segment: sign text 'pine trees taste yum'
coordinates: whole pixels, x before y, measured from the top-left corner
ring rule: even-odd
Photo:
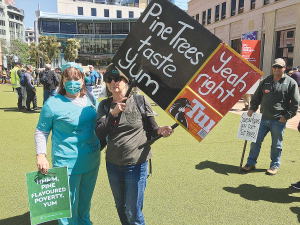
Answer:
[[[232,107],[247,90],[261,77],[262,72],[245,60],[237,53],[184,12],[171,3],[165,0],[152,0],[125,40],[114,58],[115,65],[127,76],[131,79],[136,79],[139,87],[183,127],[191,133],[200,142]]]

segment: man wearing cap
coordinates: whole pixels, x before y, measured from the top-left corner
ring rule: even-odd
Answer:
[[[52,67],[51,64],[45,64],[45,70],[41,73],[40,77],[43,82],[44,94],[44,99],[43,103],[45,103],[48,98],[56,95],[56,88],[59,84],[59,80],[57,76],[54,71],[51,70]]]
[[[293,74],[291,76],[296,82],[298,86],[299,92],[300,90],[300,73],[297,68],[298,67],[294,67],[293,70]]]
[[[99,75],[98,74],[96,70],[93,69],[95,68],[91,65],[90,64],[89,69],[90,75],[92,83],[93,86],[97,86],[98,82]]]
[[[266,172],[267,175],[275,175],[277,172],[280,165],[280,159],[282,151],[282,143],[284,130],[286,126],[286,121],[296,115],[298,109],[299,95],[298,86],[294,79],[291,78],[284,73],[286,66],[285,61],[281,58],[277,58],[272,66],[273,75],[268,76],[260,83],[251,100],[250,109],[247,114],[250,118],[260,105],[261,106],[260,113],[262,113],[262,118],[257,137],[256,143],[252,142],[248,158],[247,163],[243,168],[244,172],[248,172],[255,169],[255,165],[260,152],[261,145],[265,137],[269,131],[272,139],[271,150],[271,160],[270,167]]]

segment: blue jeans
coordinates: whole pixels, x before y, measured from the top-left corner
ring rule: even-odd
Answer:
[[[106,163],[108,177],[110,185],[114,198],[118,214],[122,225],[134,224],[137,225],[145,225],[144,217],[142,212],[144,196],[144,192],[146,187],[147,173],[147,168],[148,162],[136,165],[120,166],[107,162]]]
[[[49,97],[57,95],[56,94],[56,89],[52,89],[50,90],[44,90],[44,96],[43,94],[44,99],[43,104],[46,102]]]
[[[247,162],[247,164],[254,165],[257,163],[257,159],[259,155],[261,147],[261,145],[265,137],[270,130],[271,133],[272,142],[271,147],[271,162],[270,167],[272,167],[279,168],[280,164],[280,159],[282,151],[282,147],[283,135],[286,125],[286,122],[280,122],[277,120],[268,120],[262,119],[261,122],[258,134],[256,143],[251,143],[251,146]]]

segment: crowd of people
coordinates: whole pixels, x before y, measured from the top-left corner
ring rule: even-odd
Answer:
[[[115,65],[111,64],[107,67],[103,76],[90,66],[88,71],[84,73],[82,67],[72,61],[53,71],[50,64],[45,64],[45,70],[37,73],[31,65],[26,65],[24,73],[21,69],[21,64],[17,62],[11,73],[11,84],[18,94],[18,108],[23,109],[22,98],[25,89],[27,93],[26,110],[31,111],[29,104],[33,103],[33,110],[37,110],[35,85],[42,84],[44,89],[44,102],[36,129],[35,134],[36,157],[38,170],[43,174],[47,174],[50,167],[47,157],[47,139],[52,131],[52,142],[51,151],[53,167],[68,166],[72,217],[58,220],[59,224],[91,224],[90,217],[90,205],[97,178],[100,163],[101,151],[106,144],[106,168],[109,182],[121,224],[146,224],[142,211],[148,172],[148,164],[152,157],[151,149],[149,145],[141,149],[137,148],[152,137],[159,135],[167,138],[174,132],[170,126],[158,126],[155,121],[153,112],[150,102],[145,98],[136,94],[125,96],[129,86],[129,80]],[[281,161],[283,135],[287,121],[297,114],[299,103],[299,92],[300,72],[295,70],[291,76],[285,74],[286,66],[284,59],[277,58],[272,65],[272,74],[262,80],[251,99],[247,113],[249,117],[260,108],[262,118],[257,137],[257,141],[252,143],[246,165],[242,168],[245,173],[256,169],[256,165],[262,144],[266,135],[270,132],[272,141],[271,148],[271,161],[270,166],[266,171],[267,176],[277,174]],[[91,93],[91,88],[100,84],[105,81],[107,98],[99,102]],[[21,84],[23,73],[27,84],[24,89]],[[295,188],[300,189],[300,181],[291,185]],[[140,106],[139,101],[144,102]]]

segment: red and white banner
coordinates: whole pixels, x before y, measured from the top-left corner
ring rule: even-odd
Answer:
[[[259,68],[260,57],[260,53],[261,41],[257,40],[242,40],[242,52],[241,54],[243,58],[244,58],[258,68]]]

